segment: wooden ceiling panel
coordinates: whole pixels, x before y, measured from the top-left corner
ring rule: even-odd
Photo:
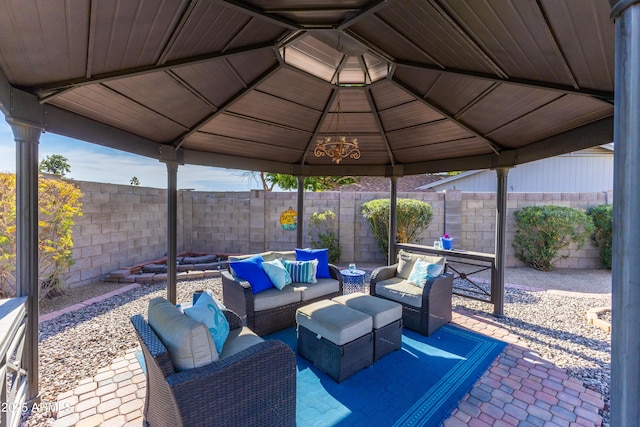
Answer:
[[[429,145],[443,142],[469,138],[473,136],[468,132],[454,123],[444,120],[443,120],[426,125],[413,127],[409,129],[405,129],[387,134],[391,148],[395,153],[395,150],[423,145]]]
[[[270,161],[275,161],[289,163],[297,163],[305,151],[271,145],[264,143],[251,142],[227,137],[197,132],[190,136],[183,145],[187,149],[192,149],[210,153],[237,156],[242,152],[242,157]]]
[[[106,86],[128,98],[153,110],[164,116],[169,117],[186,127],[192,127],[203,117],[212,112],[211,108],[197,96],[191,92],[178,81],[166,73],[156,73],[147,75],[118,80],[105,83]],[[163,90],[157,90],[160,86]]]
[[[257,91],[253,91],[232,105],[228,111],[235,113],[239,115],[263,121],[290,126],[293,128],[311,132],[313,131],[321,115],[321,112]]]
[[[517,119],[559,98],[563,95],[558,92],[538,90],[514,85],[502,84],[485,94],[483,98],[478,100],[475,104],[459,115],[460,119],[480,130],[485,133],[491,132],[494,128],[492,126],[500,127]]]
[[[253,121],[250,119],[229,114],[222,114],[201,128],[202,133],[203,132],[249,141],[265,141],[272,145],[278,146],[295,148],[303,150],[307,144],[312,135],[311,133],[266,123]]]
[[[381,121],[386,132],[391,132],[416,126],[423,125],[437,121],[442,120],[444,116],[430,108],[420,101],[415,100],[380,112]]]
[[[69,110],[79,114],[161,143],[171,142],[187,129],[186,128],[154,111],[111,90],[102,86],[94,86],[75,89],[55,99],[55,105]]]
[[[331,91],[331,87],[326,83],[320,81],[314,78],[287,68],[282,68],[275,73],[272,77],[257,87],[258,90],[290,101],[319,111],[323,110],[329,98]]]
[[[448,159],[453,156],[458,157],[465,157],[491,153],[491,149],[480,138],[468,138],[449,143],[437,143],[396,150],[394,150],[394,156],[398,162],[409,163]],[[474,165],[469,165],[471,170]]]
[[[586,102],[582,97],[565,95],[553,102],[545,105],[500,128],[488,134],[492,138],[504,146],[515,148],[524,146],[536,140],[558,134],[563,132],[613,115],[613,106],[597,101]]]

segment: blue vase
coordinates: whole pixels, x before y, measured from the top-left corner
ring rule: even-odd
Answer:
[[[452,244],[453,238],[447,238],[441,237],[441,241],[443,249],[447,250],[451,250],[452,248]]]

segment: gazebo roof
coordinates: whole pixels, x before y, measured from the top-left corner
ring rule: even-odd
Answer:
[[[611,142],[613,138],[614,29],[607,0],[473,1],[439,0],[390,0],[294,1],[290,0],[218,1],[117,1],[31,2],[5,0],[0,18],[0,106],[6,115],[53,132],[158,159],[213,166],[304,175],[405,175],[428,172],[508,166]],[[360,159],[345,158],[339,165],[313,154],[316,141],[334,132],[359,139]]]

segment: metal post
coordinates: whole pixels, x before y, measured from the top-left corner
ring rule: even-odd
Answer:
[[[296,233],[297,231],[296,240],[296,248],[302,248],[303,242],[303,223],[304,201],[304,176],[297,176],[297,214]]]
[[[177,211],[177,176],[178,162],[166,161],[168,180],[167,192],[168,198],[167,203],[168,207],[167,222],[167,298],[172,304],[177,304]]]
[[[616,24],[615,100],[614,119],[614,191],[612,287],[612,329],[611,426],[636,426],[640,417],[640,364],[637,359],[640,352],[640,277],[640,235],[636,229],[640,215],[640,195],[637,188],[640,183],[640,113],[640,0],[611,1],[612,9],[611,15]]]
[[[389,227],[388,250],[388,265],[393,265],[396,261],[396,249],[397,223],[397,177],[393,175],[390,179],[390,210]]]
[[[507,184],[509,168],[496,168],[497,180],[496,217],[495,254],[495,262],[492,268],[491,292],[494,308],[494,316],[503,316],[504,296],[504,278],[506,247],[507,204],[507,194],[508,188]]]
[[[39,397],[39,367],[38,360],[39,356],[38,343],[39,330],[38,326],[39,320],[38,244],[38,146],[41,129],[7,119],[12,128],[16,145],[16,161],[17,165],[16,188],[16,295],[27,297],[27,320],[25,338],[24,367],[27,372],[27,390],[26,399],[29,404],[36,402]]]

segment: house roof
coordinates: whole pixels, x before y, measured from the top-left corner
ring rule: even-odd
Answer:
[[[390,188],[390,182],[388,178],[382,177],[372,177],[364,176],[358,178],[358,182],[340,187],[335,190],[345,192],[388,192]],[[402,192],[425,191],[429,188],[423,188],[424,185],[440,181],[444,178],[442,175],[422,174],[424,175],[415,175],[399,177],[397,180],[397,191]]]
[[[458,1],[454,0],[333,0],[306,2],[287,0],[202,1],[182,0],[160,3],[141,0],[73,1],[73,8],[64,2],[30,2],[5,0],[0,18],[0,108],[10,119],[52,132],[165,161],[304,175],[402,176],[421,173],[509,166],[612,141],[614,90],[614,28],[607,0]],[[339,165],[314,153],[317,140],[336,134],[359,139],[360,158],[347,157]]]

